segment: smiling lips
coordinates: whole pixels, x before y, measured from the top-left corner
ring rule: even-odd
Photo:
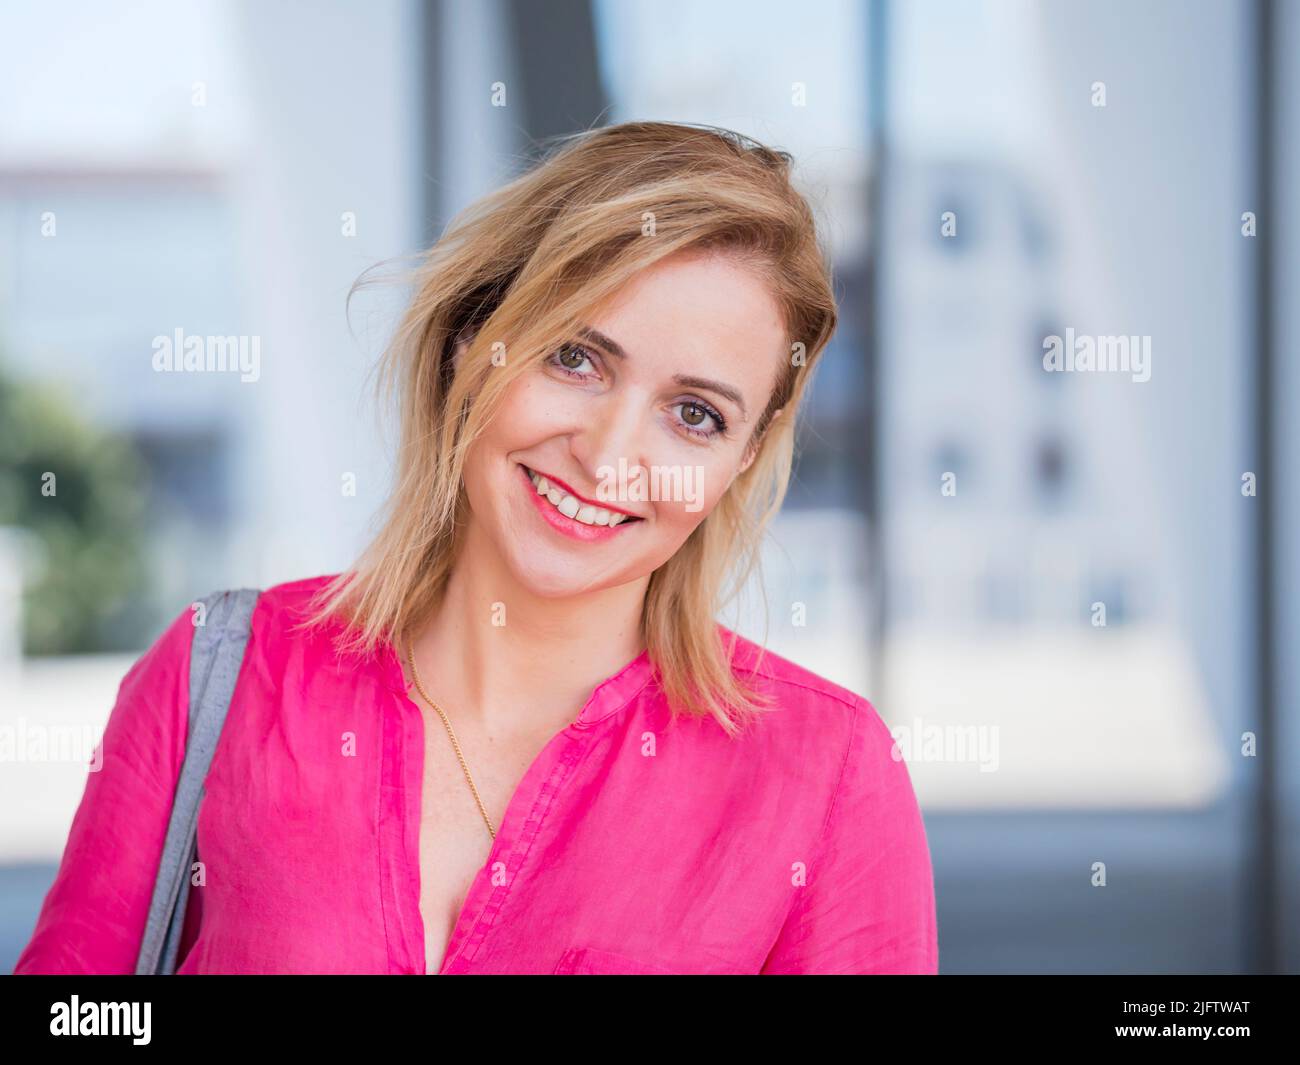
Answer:
[[[626,513],[582,500],[566,488],[542,475],[520,465],[530,497],[542,516],[558,531],[576,540],[590,542],[607,539],[621,530],[642,520]]]

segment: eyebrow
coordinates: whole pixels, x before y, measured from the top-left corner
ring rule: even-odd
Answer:
[[[733,387],[722,382],[692,375],[676,374],[673,379],[679,386],[712,391],[734,403],[739,409],[743,419],[747,420],[747,408],[739,391]],[[613,339],[589,326],[580,326],[576,332],[583,339],[602,348],[615,357],[625,359],[629,358],[627,351]]]

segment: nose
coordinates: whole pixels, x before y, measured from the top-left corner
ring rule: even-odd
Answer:
[[[588,484],[598,489],[608,476],[618,476],[620,469],[632,469],[643,464],[644,435],[647,425],[645,409],[631,389],[620,395],[608,394],[587,405],[582,425],[570,436],[570,450],[575,462],[589,480]],[[620,459],[626,466],[621,468]]]

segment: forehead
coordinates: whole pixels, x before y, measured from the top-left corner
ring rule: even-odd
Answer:
[[[621,345],[629,355],[629,370],[642,374],[700,373],[707,368],[709,375],[727,380],[745,395],[750,410],[761,410],[776,381],[787,347],[786,329],[778,303],[767,282],[754,269],[723,253],[678,253],[640,272],[602,307],[590,313],[589,324]]]

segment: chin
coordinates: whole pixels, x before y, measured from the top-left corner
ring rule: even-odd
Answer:
[[[545,550],[524,552],[518,550],[519,544],[511,544],[504,555],[508,569],[519,586],[537,597],[558,599],[580,594],[595,588],[591,574],[578,566],[578,560]],[[601,581],[599,587],[612,582]]]
[[[593,584],[582,575],[558,568],[552,569],[529,566],[525,568],[516,570],[516,577],[521,585],[540,598],[561,599],[578,595],[605,587],[607,583]]]

